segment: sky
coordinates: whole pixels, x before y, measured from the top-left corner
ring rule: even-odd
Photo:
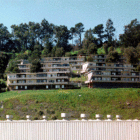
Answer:
[[[18,25],[22,23],[27,23],[30,21],[34,22],[39,23],[45,18],[49,23],[52,23],[59,26],[60,25],[64,25],[68,27],[68,29],[75,26],[75,24],[76,24],[80,22],[84,23],[85,31],[91,28],[92,29],[99,24],[103,24],[105,29],[106,23],[108,19],[111,19],[116,30],[115,33],[115,38],[119,38],[119,34],[123,34],[124,26],[127,25],[133,20],[137,18],[138,21],[140,21],[140,0],[0,0],[0,23],[3,23],[8,29],[11,33],[11,28],[10,26],[14,24]]]

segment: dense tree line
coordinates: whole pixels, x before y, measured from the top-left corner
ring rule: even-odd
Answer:
[[[96,26],[85,31],[85,27],[84,27],[83,23],[79,22],[80,23],[75,24],[75,26],[68,29],[67,26],[63,25],[58,26],[48,22],[45,18],[39,23],[32,22],[26,23],[22,23],[18,25],[11,25],[12,32],[10,33],[7,28],[1,22],[0,27],[0,51],[11,52],[24,52],[27,50],[32,51],[30,52],[34,51],[36,45],[37,45],[39,46],[39,50],[43,56],[60,56],[65,55],[66,51],[67,52],[78,50],[80,55],[81,54],[95,54],[97,53],[97,49],[101,47],[104,47],[106,54],[108,54],[108,48],[112,46],[113,47],[121,46],[121,47],[125,48],[130,46],[137,47],[138,43],[140,43],[140,25],[137,19],[133,20],[129,24],[124,27],[124,34],[120,35],[119,41],[114,38],[115,34],[115,29],[113,25],[113,21],[109,18],[106,23],[106,27],[104,27],[102,23]],[[84,34],[84,37],[82,41],[82,38],[82,34]],[[67,55],[69,55],[68,52]]]
[[[18,72],[18,68],[16,67],[15,60],[20,59],[27,59],[33,64],[31,70],[32,72],[39,71],[41,66],[40,67],[39,61],[41,57],[50,57],[55,56],[59,57],[64,56],[71,56],[70,50],[78,50],[78,55],[86,55],[97,54],[97,49],[103,47],[107,55],[108,53],[107,62],[113,62],[118,60],[118,55],[114,48],[118,47],[118,46],[122,48],[122,52],[127,58],[127,62],[133,63],[138,61],[138,58],[140,58],[140,25],[137,19],[131,21],[131,23],[124,27],[124,34],[120,35],[120,39],[116,41],[114,37],[115,33],[115,29],[113,25],[113,21],[109,18],[106,23],[106,27],[104,28],[103,24],[99,24],[92,29],[91,28],[85,31],[83,23],[80,22],[74,25],[76,26],[70,28],[70,30],[64,25],[57,26],[48,22],[45,18],[39,23],[32,22],[16,25],[11,25],[12,33],[10,33],[4,25],[0,23],[0,51],[13,52],[11,61],[9,64],[11,68],[6,70],[9,71]],[[2,65],[6,65],[5,64],[2,58],[1,60],[1,68],[6,69]],[[84,33],[84,37],[82,41],[82,33]],[[73,42],[70,45],[70,39]],[[5,62],[8,63],[8,59],[6,59]],[[19,53],[16,57],[15,53]],[[2,74],[4,71],[2,69]],[[75,44],[74,42],[75,39]]]

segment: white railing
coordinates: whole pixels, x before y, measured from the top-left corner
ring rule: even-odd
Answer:
[[[112,116],[111,115],[107,115],[107,119],[105,120],[101,120],[101,115],[97,114],[96,115],[96,120],[89,120],[87,119],[88,115],[86,114],[82,114],[80,115],[82,120],[69,120],[70,114],[65,113],[61,113],[61,118],[62,116],[63,120],[52,120],[48,121],[46,120],[46,116],[43,116],[43,120],[36,120],[32,121],[30,116],[28,115],[26,116],[27,120],[12,120],[13,115],[6,115],[7,121],[0,121],[0,140],[140,140],[140,121],[138,120],[121,120],[120,115],[116,115],[116,120],[112,120]]]

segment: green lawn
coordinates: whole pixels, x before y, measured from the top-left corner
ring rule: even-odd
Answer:
[[[104,117],[105,119],[107,114],[111,114],[115,117],[116,114],[121,114],[123,117],[123,119],[133,119],[135,118],[140,119],[140,89],[138,88],[129,88],[107,89],[101,89],[97,88],[93,89],[83,88],[82,89],[68,90],[34,90],[20,91],[22,92],[17,91],[13,91],[2,93],[0,95],[0,101],[3,101],[4,108],[0,110],[0,120],[4,120],[6,114],[10,114],[14,116],[14,119],[26,119],[25,117],[27,114],[32,115],[33,119],[41,119],[43,115],[47,115],[49,120],[50,119],[61,119],[60,114],[63,112],[70,112],[73,114],[72,119],[76,118],[80,118],[79,117],[81,113],[86,113],[90,114],[90,119],[94,119],[95,118],[95,114],[103,114],[103,119]]]

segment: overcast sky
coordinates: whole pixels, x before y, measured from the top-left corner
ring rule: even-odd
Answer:
[[[93,29],[96,25],[100,24],[104,24],[104,28],[105,27],[106,21],[110,18],[113,22],[116,29],[115,35],[116,34],[115,38],[118,38],[119,34],[123,33],[124,25],[126,25],[130,23],[133,19],[137,18],[138,21],[140,21],[140,0],[0,0],[0,23],[3,23],[9,30],[11,33],[11,29],[10,26],[14,24],[18,25],[21,23],[28,23],[29,21],[41,23],[41,22],[44,18],[50,23],[52,23],[56,25],[64,25],[68,27],[68,29],[75,26],[75,24],[81,22],[84,24],[85,30],[91,28]]]

